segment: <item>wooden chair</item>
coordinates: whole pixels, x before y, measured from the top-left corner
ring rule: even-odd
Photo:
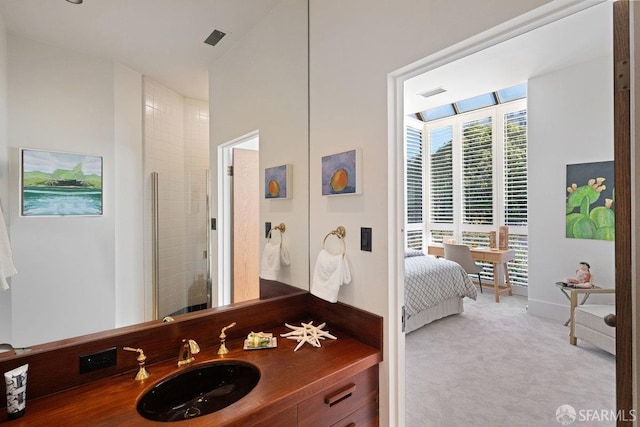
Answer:
[[[610,353],[615,355],[615,327],[615,323],[612,324],[612,315],[615,320],[615,304],[579,304],[579,294],[587,295],[600,294],[615,294],[615,289],[607,289],[593,288],[589,289],[575,288],[570,289],[570,298],[571,302],[570,311],[570,345],[577,345],[577,339],[580,338]]]
[[[481,275],[480,273],[483,271],[483,267],[475,263],[469,248],[467,245],[461,244],[457,244],[443,243],[444,251],[444,258],[455,262],[462,266],[467,274],[477,274],[481,293],[483,292],[482,288]]]

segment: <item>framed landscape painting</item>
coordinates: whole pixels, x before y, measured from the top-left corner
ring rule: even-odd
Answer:
[[[26,149],[22,149],[20,153],[21,157],[21,216],[64,216],[75,215],[88,216],[103,215],[103,162],[101,156]]]

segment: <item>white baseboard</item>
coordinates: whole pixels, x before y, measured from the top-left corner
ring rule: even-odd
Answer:
[[[565,305],[551,303],[543,301],[528,299],[528,313],[533,315],[558,321],[564,324],[570,316],[568,303]]]
[[[521,296],[528,297],[528,287],[524,286],[512,285],[512,291],[513,295],[517,295]]]

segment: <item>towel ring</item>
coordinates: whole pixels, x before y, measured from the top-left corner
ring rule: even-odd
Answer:
[[[340,239],[342,243],[342,255],[344,255],[346,251],[346,246],[344,240],[345,235],[346,237],[346,230],[343,226],[339,226],[334,230],[330,232],[324,237],[322,247],[325,248],[325,244],[328,237],[332,235],[334,235]]]
[[[272,231],[275,230],[276,230],[280,231],[281,235],[281,241],[282,239],[282,233],[284,233],[286,229],[286,227],[284,223],[280,223],[279,225],[273,227],[269,230],[268,237],[269,242],[270,240],[272,235]]]

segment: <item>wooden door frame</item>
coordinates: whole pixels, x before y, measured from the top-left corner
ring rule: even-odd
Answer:
[[[630,12],[628,0],[617,0],[613,7],[614,106],[614,180],[616,189],[615,212],[615,264],[616,296],[616,408],[620,416],[617,422],[617,426],[632,425],[634,401],[633,392],[633,360],[632,263],[632,231],[631,144],[631,101]]]

